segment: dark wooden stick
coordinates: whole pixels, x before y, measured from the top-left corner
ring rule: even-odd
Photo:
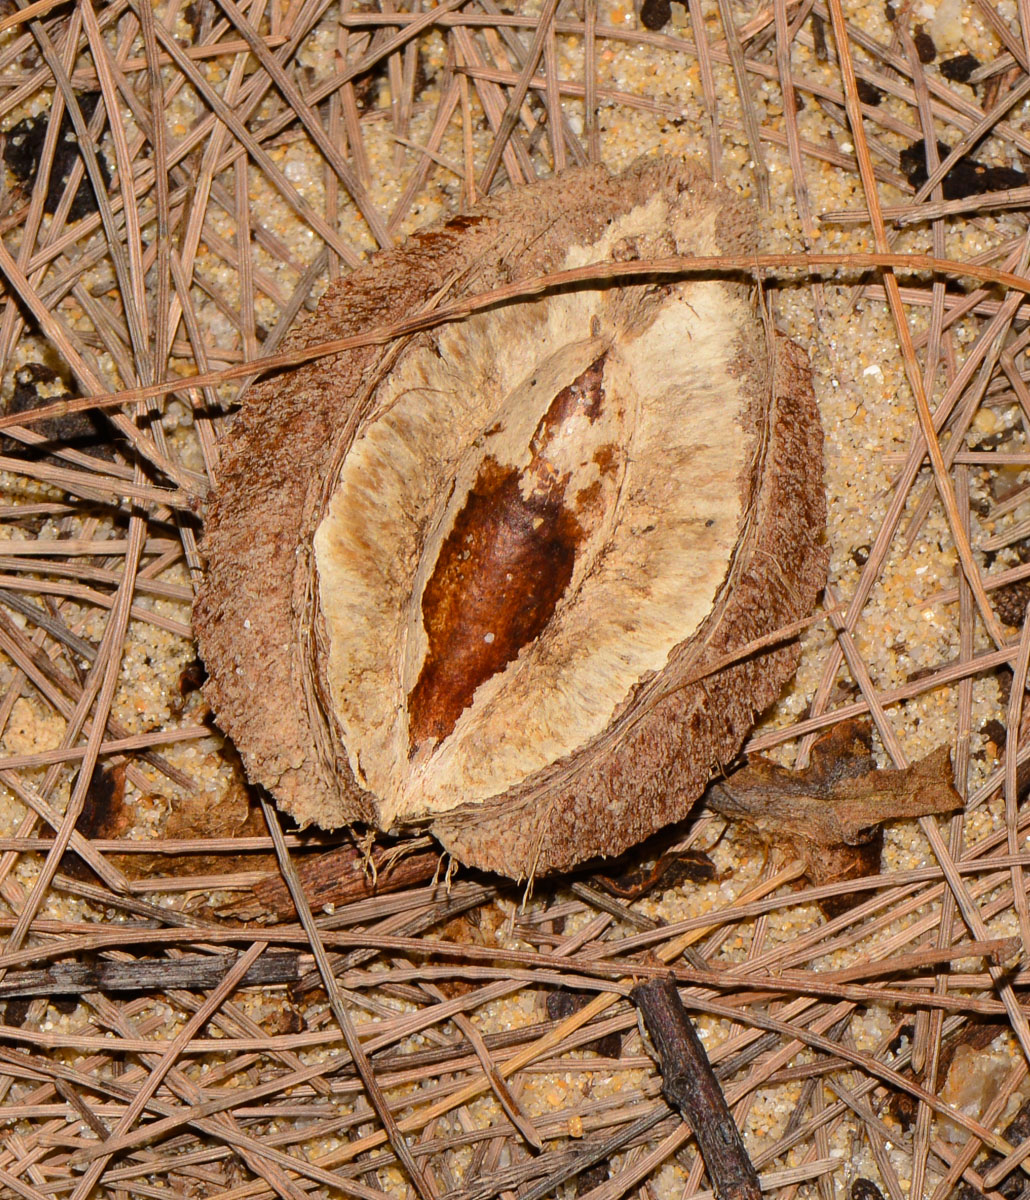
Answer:
[[[207,989],[218,985],[237,958],[236,954],[186,956],[176,959],[143,959],[132,961],[102,961],[91,964],[57,963],[46,969],[9,972],[0,986],[0,1000],[51,995],[75,995],[90,991],[108,992],[166,990],[172,988]],[[239,986],[293,983],[299,980],[306,965],[296,952],[274,952],[262,956],[244,975]]]
[[[670,977],[648,981],[633,988],[630,997],[639,1010],[658,1055],[665,1096],[682,1114],[690,1125],[701,1153],[717,1200],[760,1200],[761,1189],[758,1177],[702,1044],[679,996],[674,980]]]

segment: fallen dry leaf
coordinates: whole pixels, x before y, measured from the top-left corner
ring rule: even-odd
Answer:
[[[805,875],[813,885],[841,882],[877,872],[885,821],[957,811],[963,802],[955,789],[949,749],[943,745],[905,770],[877,769],[871,751],[871,728],[867,722],[853,721],[836,725],[813,744],[810,767],[793,771],[756,755],[748,765],[710,787],[706,797],[709,807],[730,819],[748,824],[767,844],[780,846],[805,863]],[[850,893],[823,906],[838,912],[856,902]]]
[[[267,828],[235,754],[229,747],[222,752],[231,771],[220,793],[174,797],[158,831],[161,839],[187,840],[214,838],[231,839],[266,835]],[[118,855],[113,861],[131,878],[150,878],[168,874],[182,879],[195,875],[228,875],[244,870],[273,870],[276,864],[272,854],[249,854],[243,859],[233,853],[159,854]],[[136,802],[141,805],[155,804],[163,808],[167,802],[158,797],[143,796]]]
[[[251,835],[260,836],[266,832],[259,810],[252,804],[243,777],[234,775],[229,785],[219,797],[217,804],[213,804],[210,796],[205,794],[184,797],[175,801],[165,823],[163,835],[171,839],[215,838],[231,838]]]
[[[975,1058],[981,1055],[1006,1028],[1003,1023],[976,1019],[949,1036],[943,1038],[937,1063],[935,1089],[943,1081],[946,1089],[957,1058],[960,1064],[948,1092],[952,1099],[960,1093],[960,1078],[964,1072],[963,1059],[967,1065],[971,1057]],[[911,1095],[900,1092],[890,1098],[886,1111],[898,1120],[904,1130],[910,1129],[916,1119],[919,1104]],[[918,1072],[909,1067],[903,1071],[905,1077],[924,1085],[927,1081],[925,1070]],[[914,1036],[914,1027],[908,1025],[904,1031],[910,1039]]]

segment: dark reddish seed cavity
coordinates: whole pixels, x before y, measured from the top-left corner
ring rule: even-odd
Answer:
[[[522,498],[519,474],[487,459],[442,550],[433,575],[423,595],[422,610],[430,646],[419,679],[409,698],[409,738],[412,751],[429,738],[441,740],[448,736],[479,685],[499,671],[544,630],[573,572],[578,528],[558,503],[532,496],[528,502]]]
[[[441,741],[449,735],[479,686],[506,666],[545,629],[571,578],[583,528],[564,503],[568,475],[556,472],[546,458],[549,443],[561,433],[564,423],[577,415],[597,420],[603,400],[603,355],[556,396],[531,437],[531,461],[521,472],[487,457],[443,546],[422,598],[422,614],[429,645],[420,676],[408,698],[410,753],[429,740]]]

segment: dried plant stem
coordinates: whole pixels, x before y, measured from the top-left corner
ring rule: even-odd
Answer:
[[[635,987],[630,995],[657,1050],[665,1095],[683,1114],[689,1123],[699,1146],[718,1200],[756,1200],[762,1194],[758,1177],[700,1040],[687,1014],[674,982],[669,979],[656,979]]]

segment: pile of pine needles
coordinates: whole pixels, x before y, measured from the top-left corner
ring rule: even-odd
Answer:
[[[1030,944],[1023,764],[1030,756],[1023,700],[1030,657],[1030,527],[1020,518],[1030,447],[1025,275],[1030,246],[1023,101],[1030,91],[1030,3],[1020,0],[1010,23],[993,0],[955,5],[993,57],[943,56],[907,5],[846,9],[840,0],[646,2],[445,0],[157,0],[5,0],[0,26],[1,521],[0,570],[0,1194],[24,1197],[377,1197],[618,1196],[703,1195],[706,1166],[663,1084],[628,997],[634,984],[675,973],[766,1192],[947,1197],[961,1187],[1019,1195],[1024,1146],[1008,1122],[1028,1089],[1030,1025],[1017,944]],[[949,688],[952,760],[966,815],[919,820],[926,861],[845,884],[807,886],[789,855],[739,852],[720,878],[633,896],[590,874],[523,893],[459,870],[444,880],[431,846],[362,845],[283,830],[273,809],[249,795],[201,700],[189,626],[190,601],[203,571],[200,512],[218,473],[218,436],[246,382],[273,365],[284,332],[328,283],[437,213],[459,211],[487,192],[581,163],[621,163],[637,149],[693,150],[770,212],[787,177],[791,251],[741,265],[770,296],[781,279],[809,291],[817,329],[830,295],[888,306],[906,385],[896,404],[907,437],[875,537],[857,552],[855,582],[827,591],[817,687],[805,715],[755,736],[749,751],[789,745],[803,768],[818,732],[865,713],[898,768],[912,699]],[[890,554],[915,562],[930,510],[942,515],[959,569],[954,590],[934,598],[957,648],[897,686],[863,655],[856,632]],[[974,687],[989,679],[1008,697],[987,734],[973,727]],[[677,833],[680,858],[714,844],[719,820],[705,812]],[[831,212],[816,199],[828,185],[850,203]],[[1013,412],[1010,427],[978,417]]]

